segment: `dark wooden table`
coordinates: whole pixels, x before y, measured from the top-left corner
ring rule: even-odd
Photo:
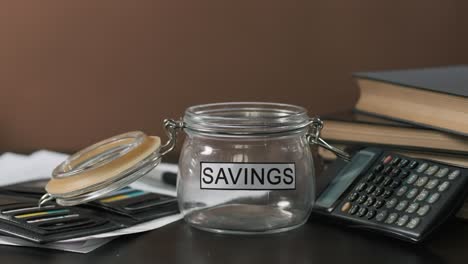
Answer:
[[[302,227],[286,233],[264,236],[245,236],[219,235],[197,230],[190,227],[182,221],[177,222],[156,230],[146,233],[121,237],[88,254],[68,253],[52,250],[6,246],[0,246],[0,263],[10,264],[29,263],[97,263],[101,264],[110,263],[114,264],[123,263],[213,263],[217,264],[240,263],[390,263],[394,264],[403,263],[407,264],[418,263],[468,263],[468,223],[453,219],[445,224],[423,244],[416,245],[385,237],[376,234],[345,228],[338,225],[326,223],[320,219],[313,218]]]
[[[0,245],[0,263],[10,264],[31,263],[64,263],[68,264],[79,263],[87,264],[91,263],[106,264],[130,263],[134,264],[155,263],[227,264],[232,263],[360,263],[422,264],[433,263],[468,263],[468,221],[453,219],[445,223],[422,244],[412,244],[365,231],[355,230],[335,224],[327,223],[324,219],[312,217],[305,225],[292,231],[273,235],[251,236],[220,235],[198,230],[190,227],[182,220],[159,229],[144,233],[120,237],[87,254],[71,253],[53,250]]]

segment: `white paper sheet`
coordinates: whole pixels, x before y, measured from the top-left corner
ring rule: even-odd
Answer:
[[[173,215],[153,220],[149,221],[126,228],[113,231],[105,233],[92,235],[84,237],[77,238],[61,241],[64,242],[73,242],[86,240],[93,239],[97,239],[113,237],[130,234],[139,233],[147,231],[156,229],[169,224],[173,222],[177,221],[183,218],[182,214]]]
[[[25,166],[28,162],[29,157],[30,156],[6,152],[0,156],[0,185],[7,185],[15,182],[18,174],[17,170]]]
[[[171,172],[177,174],[178,170],[178,166],[174,164],[160,163],[156,168],[135,182],[130,185],[132,188],[139,189],[145,191],[153,192],[176,197],[176,187],[163,182],[162,178],[163,172]]]
[[[3,186],[28,181],[50,178],[52,170],[59,164],[66,159],[68,155],[56,152],[44,150],[35,152],[28,156],[11,153],[6,153],[0,156],[0,186]]]
[[[55,242],[44,244],[40,244],[13,237],[0,236],[0,245],[8,245],[15,246],[32,247],[52,249],[70,252],[79,253],[86,253],[90,252],[107,243],[115,238],[107,238],[93,239],[81,241],[71,242]]]

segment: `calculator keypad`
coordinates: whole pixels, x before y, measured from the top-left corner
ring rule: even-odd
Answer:
[[[454,170],[456,171],[452,171],[448,176],[448,179],[451,180],[453,180],[457,178],[460,174],[461,173],[460,170]]]
[[[449,190],[461,173],[460,170],[433,164],[390,155],[386,155],[370,169],[371,173],[365,175],[348,196],[346,201],[341,208],[341,212],[355,217],[382,224],[397,227],[402,229],[413,230],[422,224],[431,215],[432,209],[440,200],[441,196]]]

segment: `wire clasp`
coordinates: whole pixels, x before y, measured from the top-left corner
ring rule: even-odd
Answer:
[[[311,144],[316,144],[336,154],[337,156],[346,161],[350,161],[351,159],[351,155],[344,151],[329,144],[323,139],[320,136],[321,131],[324,125],[322,120],[318,117],[315,117],[310,120],[309,131],[309,132],[306,136],[307,141]]]

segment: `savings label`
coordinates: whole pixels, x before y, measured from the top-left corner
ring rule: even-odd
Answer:
[[[295,163],[235,163],[213,162],[200,162],[200,189],[230,190],[292,190],[296,189],[296,176]]]

